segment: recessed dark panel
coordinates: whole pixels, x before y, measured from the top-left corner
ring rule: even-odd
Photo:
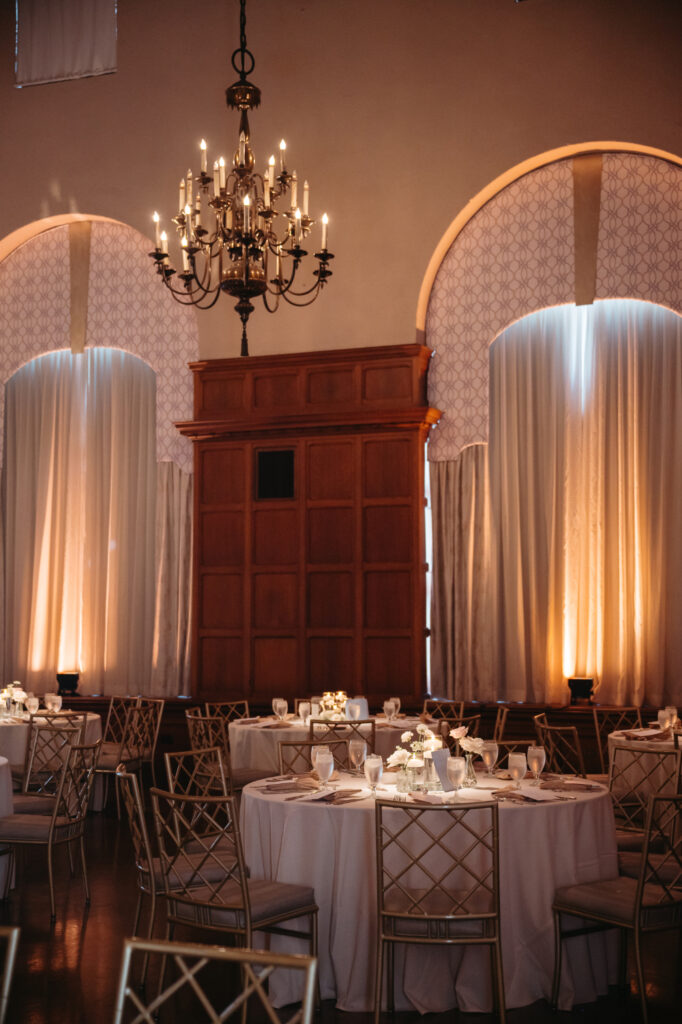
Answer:
[[[256,474],[257,484],[256,497],[261,500],[272,499],[294,499],[294,450],[263,450],[257,452],[257,470]]]

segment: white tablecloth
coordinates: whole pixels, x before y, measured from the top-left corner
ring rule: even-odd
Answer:
[[[23,773],[28,735],[28,720],[24,721],[0,719],[0,754],[8,760],[14,773]],[[101,738],[101,716],[92,713],[87,714],[84,740],[85,744],[92,744]]]
[[[9,763],[6,757],[0,756],[0,818],[13,813],[12,777]],[[0,859],[0,894],[4,892],[10,860],[9,856],[2,856]]]
[[[279,741],[290,740],[300,741],[308,739],[310,729],[299,719],[291,719],[282,727],[272,728],[274,721],[271,717],[242,723],[238,720],[229,724],[229,738],[232,767],[238,769],[261,770],[275,774],[279,771]],[[384,759],[399,745],[402,733],[408,729],[415,731],[419,718],[400,718],[389,724],[385,719],[377,718],[376,723],[376,750]]]
[[[322,999],[334,999],[341,1010],[352,1012],[371,1011],[376,950],[376,917],[374,807],[371,798],[343,806],[292,801],[258,791],[255,784],[244,789],[241,808],[243,841],[251,876],[314,886],[319,912],[319,967]],[[550,997],[554,955],[552,900],[556,887],[618,875],[615,830],[610,796],[603,788],[598,793],[581,794],[575,801],[500,805],[500,868],[502,939],[506,1001],[508,1008],[524,1006]],[[492,1002],[488,951],[484,947],[456,949],[410,947],[396,950],[396,1008],[441,1013],[456,1006],[466,1012],[491,1012]],[[602,934],[566,941],[559,1008],[568,1010],[574,1002],[590,1002],[606,992],[609,979],[616,980],[614,940]],[[301,998],[291,976],[271,980],[271,992],[279,1006]],[[303,943],[272,937],[272,948],[306,953]],[[475,799],[487,799],[487,791],[467,791]]]

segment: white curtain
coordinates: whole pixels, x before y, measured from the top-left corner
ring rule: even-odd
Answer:
[[[499,619],[497,658],[501,698],[558,702],[567,699],[566,676],[594,676],[602,702],[666,704],[682,701],[682,633],[679,616],[682,605],[682,537],[679,511],[682,506],[682,319],[667,310],[640,302],[617,300],[586,307],[543,310],[507,329],[491,346],[490,459],[491,508],[495,553],[493,584]]]
[[[19,0],[17,5],[16,70],[16,86],[34,85],[108,73],[116,70],[117,29],[115,0]]]
[[[192,527],[192,477],[172,462],[162,462],[157,465],[155,617],[151,686],[152,692],[159,696],[176,696],[189,694],[190,674],[190,618]]]
[[[117,350],[94,348],[74,357],[69,351],[52,353],[31,361],[13,376],[6,387],[4,491],[5,523],[5,679],[16,678],[36,692],[54,688],[56,670],[81,670],[80,693],[135,693],[148,691],[154,626],[156,466],[155,461],[155,374],[143,361]]]

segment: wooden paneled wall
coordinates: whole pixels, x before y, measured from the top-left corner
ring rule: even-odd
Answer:
[[[243,696],[258,702],[334,688],[378,698],[394,693],[415,698],[425,691],[424,446],[428,430],[440,415],[426,404],[426,374],[430,352],[418,345],[201,362],[191,366],[195,376],[195,419],[177,426],[195,442],[193,694],[200,699]]]

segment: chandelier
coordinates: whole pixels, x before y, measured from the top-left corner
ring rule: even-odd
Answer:
[[[155,248],[150,254],[164,283],[178,302],[204,309],[214,306],[222,291],[238,300],[234,307],[242,322],[241,355],[248,356],[247,322],[254,309],[253,300],[261,296],[268,312],[276,312],[281,299],[298,307],[312,304],[331,275],[329,264],[334,255],[328,250],[328,219],[326,213],[322,216],[319,250],[313,254],[317,264],[307,282],[302,285],[300,269],[309,252],[303,247],[315,223],[309,213],[309,182],[304,181],[300,206],[297,171],[288,171],[285,140],[280,141],[278,168],[273,154],[262,175],[255,171],[255,158],[250,146],[249,112],[260,105],[260,90],[249,79],[256,62],[246,43],[246,0],[240,0],[240,46],[232,54],[231,63],[240,78],[225,90],[228,108],[240,110],[238,144],[229,169],[223,156],[213,162],[213,175],[208,174],[208,157],[206,140],[200,142],[201,170],[195,176],[190,169],[180,183],[178,213],[173,217],[180,243],[182,271],[177,274],[170,262],[167,233],[162,228],[158,212],[154,212]]]

